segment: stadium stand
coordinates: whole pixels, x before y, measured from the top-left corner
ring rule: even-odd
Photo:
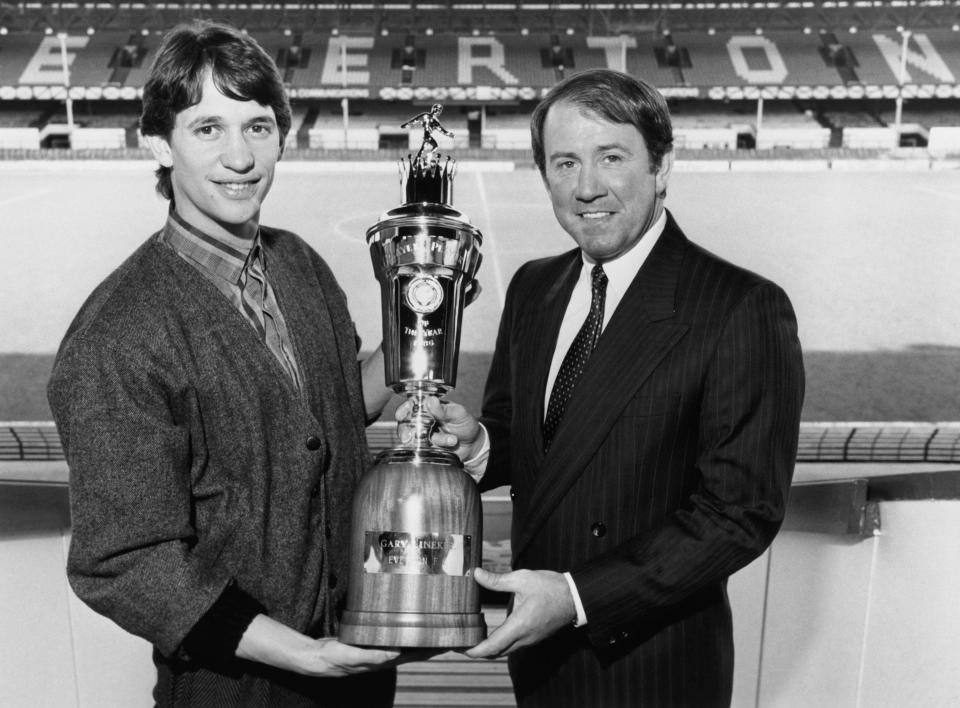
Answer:
[[[903,82],[909,84],[935,84],[956,82],[957,34],[948,29],[912,33],[907,40],[907,56],[903,70]],[[890,27],[880,31],[858,33],[847,36],[846,42],[854,57],[856,79],[865,85],[896,85],[900,77],[900,53],[904,38]]]
[[[528,151],[526,119],[536,100],[563,76],[592,67],[624,68],[651,81],[671,100],[677,120],[677,146],[686,150],[757,150],[762,154],[786,150],[867,149],[889,150],[901,146],[928,147],[932,129],[960,127],[960,113],[953,108],[914,116],[914,103],[956,104],[960,97],[960,1],[919,5],[908,11],[892,0],[866,4],[819,2],[797,5],[682,3],[660,6],[549,4],[478,5],[454,0],[442,6],[420,6],[390,1],[367,4],[343,3],[329,6],[221,4],[205,5],[104,3],[88,4],[45,3],[0,8],[0,149],[120,149],[137,147],[134,104],[163,29],[198,15],[229,21],[250,31],[275,58],[288,86],[296,115],[290,149],[374,151],[401,148],[417,140],[396,128],[401,121],[437,101],[446,105],[446,117],[457,122],[455,149]],[[126,104],[116,110],[76,112],[74,126],[66,125],[64,105],[66,101]],[[10,105],[39,103],[47,117],[16,116]],[[960,149],[950,140],[937,138],[938,154],[948,155]],[[340,100],[347,99],[350,119],[345,133]],[[899,122],[893,115],[900,101],[904,110]]]
[[[139,146],[139,132],[138,127],[139,103],[135,101],[102,102],[96,101],[86,101],[73,104],[74,129],[69,136],[70,147],[74,149],[120,149]]]
[[[756,146],[759,149],[792,148],[825,148],[830,146],[831,131],[829,127],[824,127],[816,118],[813,111],[808,108],[797,110],[797,106],[788,102],[779,101],[764,104],[764,111],[761,125],[757,127]]]
[[[91,85],[121,85],[114,73],[117,52],[122,53],[122,48],[127,42],[129,37],[128,33],[96,33],[83,37],[70,37],[72,48],[83,51],[76,51],[74,58],[69,67],[71,84],[84,86]],[[57,38],[52,38],[50,50],[53,59],[59,59],[59,48]]]
[[[945,157],[953,155],[960,155],[960,127],[953,127],[937,126],[930,129],[928,136],[928,144],[927,148],[930,155],[935,158],[940,157]]]
[[[493,149],[520,150],[529,150],[531,146],[529,123],[529,112],[512,111],[508,108],[496,108],[485,111],[482,132],[482,147]]]
[[[682,149],[722,149],[751,148],[755,147],[757,107],[752,102],[740,101],[680,101],[674,100],[669,103],[674,123],[675,147]]]
[[[333,148],[338,149],[377,150],[383,148],[406,150],[417,150],[420,143],[420,133],[415,129],[401,129],[401,125],[418,113],[429,108],[429,104],[399,107],[395,105],[374,101],[349,101],[346,122],[342,105],[335,101],[325,101],[314,104],[315,110],[310,113],[309,123],[304,123],[307,136],[307,147],[315,149]],[[457,107],[449,107],[441,116],[441,123],[457,136],[452,140],[439,133],[435,136],[441,149],[465,148],[469,146],[468,117]]]
[[[27,101],[20,106],[20,102],[0,102],[0,149],[27,150],[40,150],[40,133],[39,126],[44,124],[49,110],[44,104]]]
[[[727,46],[733,36],[716,36],[703,33],[675,35],[675,42],[687,51],[690,57],[690,65],[683,70],[683,84],[693,86],[736,86],[743,83],[731,62]],[[752,43],[753,38],[747,35]]]
[[[960,126],[960,100],[952,99],[939,100],[935,99],[917,99],[904,102],[902,121],[917,123],[929,129],[935,126]],[[881,120],[886,123],[893,122],[893,113],[885,106],[878,106],[877,113]]]
[[[826,124],[832,127],[843,130],[854,128],[868,128],[887,127],[878,110],[866,101],[852,102],[847,105],[826,104],[820,110],[819,117]]]

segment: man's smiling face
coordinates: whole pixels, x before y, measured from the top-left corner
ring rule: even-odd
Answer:
[[[212,235],[225,232],[241,238],[253,238],[258,231],[260,206],[271,187],[276,163],[280,155],[280,136],[273,108],[251,101],[239,101],[226,96],[218,90],[208,68],[204,80],[201,101],[177,114],[174,127],[167,139],[152,135],[151,146],[161,164],[172,168],[171,176],[176,212],[189,224]]]
[[[544,182],[549,192],[557,220],[593,262],[609,261],[630,250],[661,213],[672,161],[672,152],[665,155],[659,168],[653,168],[643,136],[633,125],[612,123],[585,108],[568,101],[560,101],[549,109],[544,125],[543,138],[545,157]]]

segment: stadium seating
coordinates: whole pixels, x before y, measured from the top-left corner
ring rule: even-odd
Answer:
[[[679,148],[698,149],[719,149],[728,150],[740,147],[753,147],[755,143],[757,106],[752,102],[694,101],[673,101],[671,106],[674,128],[675,146]]]
[[[864,148],[876,148],[888,150],[898,147],[900,143],[900,135],[893,127],[861,127],[849,126],[843,128],[842,137],[842,143],[844,147],[855,149]]]
[[[623,68],[654,83],[672,101],[679,147],[690,150],[876,148],[927,144],[931,129],[960,126],[960,33],[949,22],[937,24],[934,10],[913,20],[927,22],[905,35],[897,30],[894,12],[877,12],[877,25],[855,32],[838,19],[836,27],[819,29],[824,17],[814,12],[755,13],[710,11],[697,18],[684,5],[655,24],[644,22],[635,11],[612,9],[602,16],[594,10],[556,7],[535,14],[528,6],[486,8],[454,2],[441,7],[420,8],[385,2],[308,11],[299,6],[217,6],[212,16],[246,26],[278,63],[295,109],[289,148],[369,150],[418,146],[418,136],[399,130],[398,123],[434,102],[443,103],[457,137],[447,149],[529,150],[528,117],[533,105],[558,79],[592,67]],[[51,20],[37,9],[32,23],[0,9],[0,23],[24,22],[16,31],[0,31],[0,132],[0,147],[66,146],[137,147],[135,101],[162,33],[157,26],[168,27],[191,14],[179,6],[115,6],[108,4],[78,6],[64,32],[43,31]],[[102,103],[104,108],[77,113],[73,137],[63,126],[63,101]],[[896,98],[905,97],[899,129],[892,131]],[[345,134],[340,99],[349,101],[348,129]],[[9,108],[10,103],[29,106],[23,114]]]
[[[796,107],[787,102],[765,102],[761,125],[757,128],[756,139],[756,148],[761,149],[786,148],[826,148],[830,145],[831,130],[821,124],[815,117],[813,111],[809,109],[798,111]]]
[[[485,120],[482,131],[482,147],[491,149],[512,150],[529,150],[531,147],[529,111],[519,111],[504,107],[496,107],[485,112]]]
[[[264,30],[253,33],[280,65],[291,88],[355,89],[355,97],[376,97],[381,89],[404,86],[438,88],[475,86],[549,88],[560,76],[596,66],[623,67],[685,97],[733,97],[728,89],[806,87],[814,98],[844,97],[848,89],[874,87],[882,91],[899,83],[901,36],[894,30],[842,34],[825,32],[806,34],[798,30],[757,33],[743,31],[666,33],[529,34],[502,32],[495,35],[424,34],[413,31],[402,34],[335,35],[311,30],[293,31]],[[87,33],[68,32],[64,37],[71,85],[82,92],[119,86],[141,87],[146,66],[159,38],[154,35],[138,35],[128,30]],[[59,36],[29,33],[0,35],[0,46],[5,58],[0,65],[0,87],[63,86],[64,79]],[[952,94],[960,71],[960,33],[947,30],[930,30],[909,35],[903,83],[920,87],[930,85]],[[344,56],[348,60],[346,77],[339,66]],[[405,65],[402,51],[409,46],[411,52]]]
[[[0,102],[0,128],[14,128],[37,127],[44,122],[49,108],[45,104],[30,102]]]
[[[24,127],[4,127],[0,129],[0,150],[40,150],[40,132],[38,128]]]

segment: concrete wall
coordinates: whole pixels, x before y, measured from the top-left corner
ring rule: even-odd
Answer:
[[[729,589],[735,620],[736,662],[734,704],[737,708],[891,708],[960,705],[960,654],[954,643],[960,632],[960,605],[954,596],[960,583],[960,499],[891,501],[878,503],[881,530],[877,536],[783,530],[767,553],[731,579]],[[153,676],[149,646],[86,608],[71,592],[63,575],[70,527],[63,485],[5,482],[0,482],[0,608],[0,703],[6,708],[33,708],[42,704],[64,708],[149,707]],[[484,556],[499,554],[507,527],[508,497],[491,492],[484,499],[491,543]],[[860,475],[864,466],[836,464],[834,477]],[[918,470],[918,466],[887,465],[881,472]],[[814,481],[799,465],[799,481]],[[36,470],[39,463],[20,463]]]

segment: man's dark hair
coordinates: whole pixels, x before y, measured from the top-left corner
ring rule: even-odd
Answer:
[[[607,69],[592,69],[570,76],[553,87],[545,98],[537,105],[531,119],[531,132],[534,160],[541,174],[545,174],[546,160],[543,141],[544,126],[549,109],[561,101],[572,103],[599,116],[612,123],[633,125],[643,137],[654,170],[660,167],[664,155],[672,149],[673,142],[672,125],[667,103],[659,91],[645,82],[623,73]]]
[[[275,63],[255,40],[228,25],[200,20],[174,27],[164,38],[159,47],[143,92],[140,130],[143,135],[157,135],[169,140],[178,113],[201,101],[203,82],[207,68],[211,68],[213,84],[227,97],[242,101],[251,100],[273,109],[279,129],[281,151],[291,124],[291,109],[280,75]],[[157,171],[157,191],[169,200],[173,198],[170,168],[162,166]]]

